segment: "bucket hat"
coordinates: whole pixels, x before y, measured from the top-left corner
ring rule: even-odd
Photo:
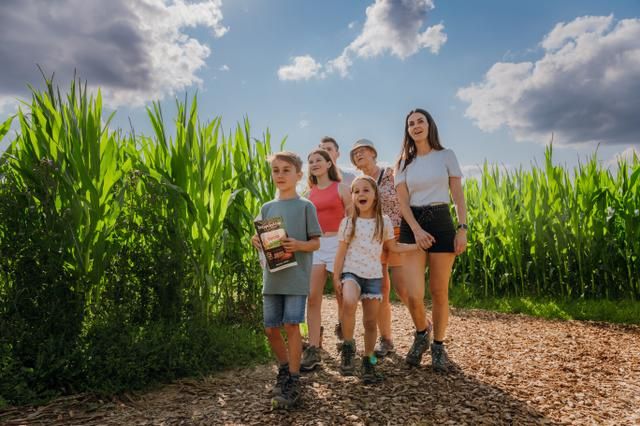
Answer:
[[[365,147],[371,149],[374,153],[377,158],[377,151],[375,147],[373,142],[367,139],[360,139],[355,142],[351,148],[350,152],[350,156],[351,162],[355,165],[354,153],[358,148]]]

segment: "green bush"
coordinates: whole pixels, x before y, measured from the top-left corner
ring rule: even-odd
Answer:
[[[95,323],[85,338],[86,350],[83,354],[87,388],[98,393],[110,394],[132,389],[140,389],[153,384],[169,381],[180,377],[202,375],[230,367],[242,366],[265,361],[269,352],[263,334],[249,328],[216,323],[207,325],[194,323],[179,325],[154,322],[145,327],[135,328],[125,324],[120,324],[114,317]]]
[[[76,351],[84,317],[84,295],[82,291],[82,280],[75,271],[67,266],[70,260],[65,254],[64,242],[68,240],[69,231],[64,218],[55,214],[50,203],[35,203],[29,189],[22,186],[8,176],[0,185],[0,281],[0,345],[3,349],[3,367],[10,370],[11,374],[2,374],[3,379],[0,396],[9,401],[25,402],[38,397],[46,397],[71,390],[69,386],[78,373],[72,354]],[[36,188],[42,192],[38,196],[45,200],[51,200],[56,186]],[[4,381],[13,381],[13,386]],[[42,172],[35,168],[34,173]]]

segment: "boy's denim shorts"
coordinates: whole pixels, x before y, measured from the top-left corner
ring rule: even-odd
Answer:
[[[357,275],[352,273],[347,272],[341,274],[341,279],[343,283],[348,280],[353,281],[358,285],[361,291],[360,300],[367,299],[377,299],[382,300],[382,293],[381,289],[382,285],[382,278],[363,278]]]
[[[263,294],[263,320],[265,328],[281,327],[284,324],[299,324],[305,321],[306,295],[279,295]]]

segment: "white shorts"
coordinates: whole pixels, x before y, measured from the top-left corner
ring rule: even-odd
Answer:
[[[334,263],[339,241],[338,240],[338,235],[326,237],[320,237],[320,248],[316,251],[313,252],[313,265],[325,265],[328,272],[333,272]]]

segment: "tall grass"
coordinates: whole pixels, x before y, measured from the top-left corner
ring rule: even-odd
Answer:
[[[216,341],[217,336],[232,336],[220,329],[222,322],[257,326],[260,315],[260,270],[249,240],[259,205],[272,198],[275,190],[269,175],[267,159],[272,147],[268,131],[260,141],[252,137],[248,119],[227,135],[221,130],[221,119],[199,120],[196,98],[177,103],[174,134],[170,135],[160,105],[155,103],[147,110],[154,134],[141,136],[110,129],[112,115],[104,118],[100,93],[93,97],[76,81],[63,96],[48,79],[44,91],[33,90],[31,102],[13,117],[0,125],[0,139],[7,134],[12,120],[17,120],[19,130],[0,161],[0,394],[0,401],[24,402],[56,393],[84,389],[125,389],[181,375],[207,371],[217,366],[265,353],[262,335],[246,334],[238,327],[235,339]]]
[[[640,295],[640,161],[636,156],[629,162],[620,159],[615,172],[602,168],[594,155],[589,161],[571,170],[553,164],[552,146],[546,149],[544,165],[527,170],[521,169],[510,172],[484,166],[482,177],[478,180],[470,179],[465,184],[465,194],[469,212],[468,253],[457,260],[453,282],[467,286],[476,294],[486,297],[499,296],[537,296],[570,299],[625,299],[638,300]]]

